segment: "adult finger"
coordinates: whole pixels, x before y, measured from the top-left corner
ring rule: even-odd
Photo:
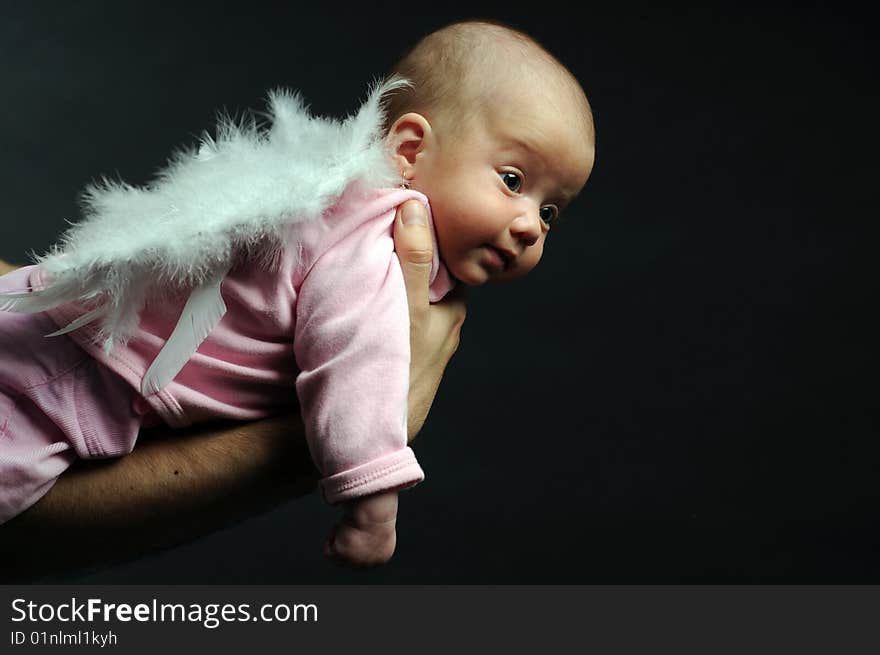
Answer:
[[[419,200],[410,200],[398,207],[394,228],[395,250],[400,261],[406,287],[407,297],[411,311],[426,311],[429,304],[429,287],[431,267],[433,259],[433,240],[427,220],[427,210]]]
[[[439,303],[434,305],[438,313],[445,316],[450,326],[454,326],[460,328],[466,317],[466,285],[458,283]]]

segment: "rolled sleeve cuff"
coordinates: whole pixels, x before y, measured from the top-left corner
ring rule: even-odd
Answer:
[[[393,452],[351,469],[323,478],[320,482],[325,501],[332,504],[384,491],[411,487],[424,479],[424,474],[411,448],[407,447],[401,450]]]

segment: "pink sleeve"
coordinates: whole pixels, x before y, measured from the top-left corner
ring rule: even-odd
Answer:
[[[311,267],[299,290],[294,348],[300,373],[296,383],[306,429],[306,436],[312,457],[322,476],[321,484],[325,499],[331,503],[391,489],[411,486],[425,478],[412,450],[407,446],[407,404],[409,380],[409,319],[404,281],[393,243],[389,221],[381,218],[367,221],[323,253]]]

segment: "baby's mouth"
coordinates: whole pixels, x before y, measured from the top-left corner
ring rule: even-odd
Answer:
[[[485,247],[486,247],[492,257],[493,262],[498,269],[505,272],[510,266],[512,262],[512,257],[507,253],[487,243]]]

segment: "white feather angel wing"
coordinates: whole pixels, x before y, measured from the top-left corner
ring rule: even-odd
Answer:
[[[281,247],[285,227],[291,223],[316,218],[335,201],[352,182],[361,181],[364,189],[397,185],[400,180],[382,145],[383,96],[410,83],[398,77],[373,85],[368,98],[356,114],[344,121],[310,116],[299,95],[282,89],[269,93],[270,130],[260,130],[254,121],[240,125],[221,117],[215,138],[204,134],[199,149],[177,152],[152,183],[142,189],[105,179],[87,188],[83,196],[84,219],[64,234],[60,244],[38,260],[50,281],[46,288],[28,293],[0,295],[0,310],[34,313],[72,302],[85,302],[91,309],[55,334],[68,332],[99,320],[98,337],[108,353],[116,343],[124,343],[135,330],[145,301],[168,290],[192,292],[177,326],[143,380],[143,392],[152,393],[169,383],[226,311],[219,288],[223,278],[239,256],[269,258]]]
[[[141,386],[141,395],[148,396],[157,392],[173,380],[202,342],[219,322],[226,312],[226,307],[222,297],[220,287],[227,270],[213,279],[193,290],[172,333],[142,379]]]

